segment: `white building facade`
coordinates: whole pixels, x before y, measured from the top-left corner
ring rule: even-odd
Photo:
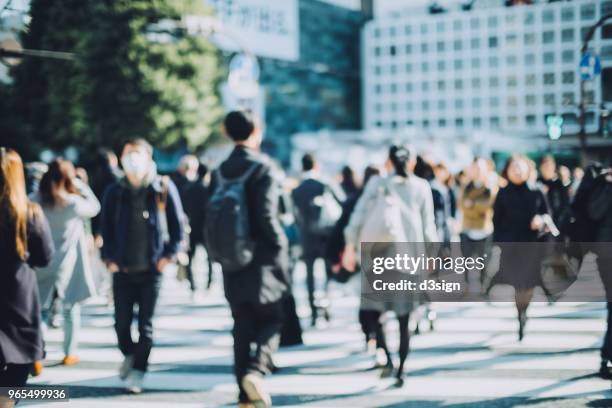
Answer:
[[[577,115],[580,98],[580,80],[578,68],[583,35],[602,16],[612,12],[612,0],[577,0],[569,2],[557,2],[524,6],[486,8],[429,15],[411,12],[407,10],[376,17],[365,25],[362,34],[363,124],[365,129],[398,130],[413,127],[434,133],[442,130],[459,134],[493,131],[510,135],[546,135],[546,114],[562,114],[565,120],[564,133],[578,133]],[[598,131],[600,106],[602,102],[601,76],[588,83],[586,95],[588,99],[587,132]],[[612,67],[612,39],[602,38],[602,28],[596,31],[589,48],[601,57],[603,68]]]

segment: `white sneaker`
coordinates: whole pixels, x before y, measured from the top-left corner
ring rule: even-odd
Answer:
[[[260,375],[252,374],[247,374],[242,378],[241,384],[243,388],[253,405],[257,408],[268,408],[272,406],[272,402],[271,397],[269,393],[265,391],[263,384],[263,379]]]
[[[120,379],[124,381],[127,379],[131,372],[133,367],[133,363],[134,359],[132,355],[129,355],[125,356],[124,360],[120,367],[119,371],[119,375]]]
[[[135,394],[139,394],[143,392],[143,385],[145,372],[138,370],[132,370],[127,380],[126,390],[130,393]]]

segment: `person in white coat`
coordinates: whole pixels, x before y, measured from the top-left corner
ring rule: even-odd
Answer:
[[[346,243],[343,259],[343,266],[349,270],[355,270],[357,259],[357,251],[361,242],[405,242],[423,244],[438,241],[434,212],[431,187],[427,181],[412,174],[416,163],[416,154],[409,146],[393,145],[390,149],[387,164],[388,177],[373,177],[366,186],[344,231]],[[402,296],[390,302],[378,301],[362,298],[361,309],[366,310],[375,310],[381,312],[392,311],[396,314],[399,324],[399,365],[396,374],[397,386],[403,386],[404,365],[409,351],[409,318],[415,302],[412,296]],[[380,343],[387,357],[387,363],[380,376],[387,377],[393,373],[394,367],[384,337]]]
[[[77,178],[75,169],[71,162],[61,159],[56,159],[49,165],[49,169],[42,178],[37,198],[49,222],[54,243],[57,250],[52,261],[48,266],[37,271],[40,299],[44,316],[47,312],[55,295],[62,301],[64,324],[64,355],[63,364],[70,365],[78,363],[79,359],[76,353],[80,323],[80,303],[89,298],[95,294],[95,283],[90,256],[88,235],[86,226],[90,219],[96,216],[100,210],[100,204],[92,190],[84,182]]]

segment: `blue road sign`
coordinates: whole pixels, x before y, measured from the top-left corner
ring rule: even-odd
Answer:
[[[581,58],[579,65],[579,73],[582,80],[592,80],[593,78],[601,73],[601,62],[599,56],[586,52]]]

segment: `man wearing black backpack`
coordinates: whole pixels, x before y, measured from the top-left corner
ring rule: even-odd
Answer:
[[[263,386],[263,376],[269,373],[273,365],[271,358],[279,343],[279,336],[283,320],[282,299],[288,288],[287,263],[287,240],[280,221],[279,207],[280,187],[274,178],[272,166],[268,157],[259,152],[261,141],[261,132],[252,113],[248,111],[232,111],[224,118],[224,131],[235,144],[234,150],[213,174],[210,189],[211,193],[206,212],[205,234],[212,259],[222,265],[225,292],[234,320],[233,336],[234,340],[234,369],[240,392],[239,397],[240,406],[271,407],[271,398]],[[256,346],[254,352],[250,352],[252,344]]]
[[[311,325],[315,327],[320,307],[324,311],[326,318],[329,318],[327,310],[323,305],[317,305],[315,301],[315,287],[314,266],[317,259],[321,258],[325,259],[325,255],[326,244],[333,228],[340,217],[342,210],[340,204],[339,194],[335,193],[332,187],[319,178],[319,166],[311,154],[305,154],[302,159],[302,183],[293,191],[292,196],[297,212],[297,218],[303,252],[302,257],[306,266],[306,278],[311,315]],[[331,264],[325,260],[327,281],[326,288],[331,272]]]

